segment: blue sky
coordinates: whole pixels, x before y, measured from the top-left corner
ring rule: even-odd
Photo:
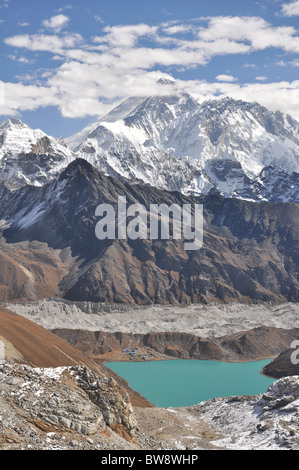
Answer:
[[[266,0],[260,1],[214,0],[126,0],[84,0],[42,2],[37,0],[0,0],[0,46],[1,60],[0,87],[0,119],[18,117],[34,128],[41,128],[50,135],[66,137],[75,133],[117,104],[130,96],[144,96],[148,94],[165,94],[185,89],[201,101],[226,96],[251,101],[257,101],[273,110],[281,110],[299,120],[299,34],[299,0]],[[161,85],[158,81],[161,76],[175,80],[168,85]]]

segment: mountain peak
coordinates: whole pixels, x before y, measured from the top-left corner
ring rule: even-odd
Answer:
[[[11,128],[17,128],[22,129],[30,127],[28,126],[19,119],[17,118],[9,118],[4,121],[0,123],[0,131],[5,130]]]
[[[89,179],[91,176],[95,176],[99,174],[95,167],[90,164],[86,159],[80,158],[78,157],[73,160],[62,172],[59,177],[59,181],[62,181],[66,179],[70,179],[77,175],[83,175]]]
[[[172,79],[166,77],[162,77],[156,82],[163,85],[174,85],[176,80]]]

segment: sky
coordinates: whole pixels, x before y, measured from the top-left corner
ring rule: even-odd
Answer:
[[[150,0],[74,0],[42,2],[38,0],[0,0],[0,121],[14,117],[55,137],[69,137],[102,116],[119,103],[132,96],[164,95],[184,90],[200,101],[228,96],[246,101],[256,101],[272,110],[286,112],[299,121],[299,0]],[[161,77],[169,79],[166,84],[161,83]]]

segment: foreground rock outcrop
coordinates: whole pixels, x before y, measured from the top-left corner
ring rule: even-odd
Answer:
[[[115,381],[104,376],[96,374],[89,369],[83,366],[51,368],[33,368],[23,364],[1,364],[0,369],[0,402],[1,406],[0,431],[0,449],[20,450],[31,449],[139,449],[147,444],[140,434],[135,436],[134,430],[136,426],[132,405],[127,394],[121,395]]]

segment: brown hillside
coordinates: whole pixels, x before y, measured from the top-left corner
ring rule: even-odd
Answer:
[[[104,367],[100,365],[58,336],[29,320],[12,312],[4,307],[0,307],[0,339],[5,345],[6,360],[10,362],[24,363],[34,367],[54,367],[82,365],[92,370],[98,374],[112,377],[118,381],[120,391],[126,390],[129,394],[132,404],[138,406],[152,406],[149,402],[136,392],[130,388],[126,382],[115,374]]]
[[[16,359],[29,365],[36,367],[48,367],[71,366],[79,364],[93,369],[97,367],[95,363],[79,351],[51,332],[3,307],[0,307],[0,339],[4,342],[9,360]],[[15,358],[16,351],[20,354]]]

